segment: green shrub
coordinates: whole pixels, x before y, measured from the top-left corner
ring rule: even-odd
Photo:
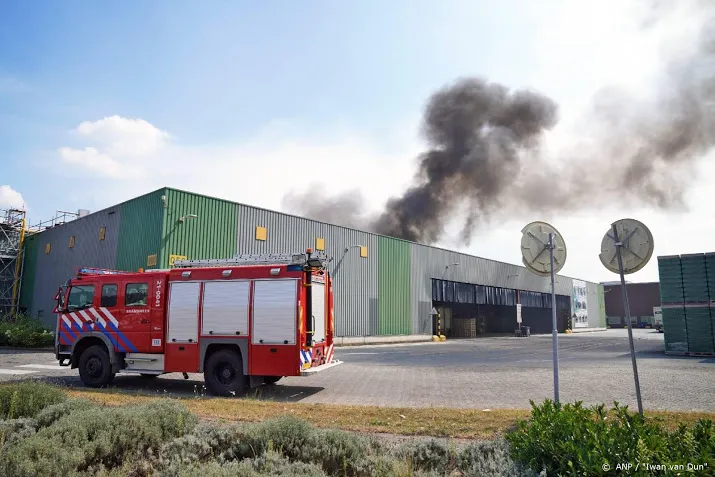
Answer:
[[[26,348],[51,347],[54,346],[54,331],[48,328],[41,320],[23,315],[19,314],[11,321],[7,318],[0,318],[0,346],[6,346]]]
[[[43,383],[32,381],[20,381],[22,382],[4,383],[0,384],[0,419],[12,419],[26,417],[33,417],[42,410],[51,405],[63,402],[67,399],[66,395],[58,388]]]
[[[531,402],[532,413],[530,421],[519,421],[516,430],[507,434],[507,439],[510,444],[512,457],[532,469],[539,470],[543,469],[550,475],[611,475],[622,474],[623,470],[616,470],[616,463],[681,464],[708,464],[709,469],[715,467],[715,433],[711,421],[701,420],[691,430],[684,426],[671,434],[656,422],[634,413],[616,403],[611,417],[603,404],[590,409],[583,407],[581,402],[563,405],[547,400],[540,407]],[[640,467],[633,475],[649,475],[649,470]]]
[[[507,442],[503,440],[489,442],[482,442],[472,443],[464,447],[459,454],[457,458],[457,469],[465,475],[471,475],[483,477],[499,477],[503,476],[528,477],[536,477],[541,475],[520,465],[511,458],[509,446]]]
[[[413,441],[402,444],[393,450],[393,455],[401,462],[407,463],[414,472],[421,473],[425,475],[464,475],[486,477],[534,477],[538,474],[514,462],[510,456],[508,443],[502,440],[491,442],[477,442],[466,445],[457,446],[452,442],[446,442],[434,439]]]
[[[229,462],[221,464],[213,462],[190,466],[165,468],[159,475],[163,477],[256,477],[270,476],[293,477],[328,477],[319,465],[308,463],[292,461],[275,451],[268,451],[267,453],[255,458]]]
[[[34,419],[26,418],[19,418],[21,419],[4,420],[0,421],[0,451],[6,446],[30,436],[36,432],[37,424]]]
[[[185,464],[207,462],[214,460],[220,463],[252,459],[262,456],[271,449],[293,461],[318,464],[328,475],[369,475],[369,464],[366,460],[367,456],[379,453],[380,448],[374,440],[342,431],[326,431],[315,429],[307,422],[290,417],[282,417],[255,424],[225,427],[216,427],[208,425],[199,425],[192,433],[164,445],[161,450],[160,459],[166,466],[170,462],[180,462]]]
[[[326,475],[335,476],[384,477],[446,475],[456,471],[464,475],[507,476],[534,476],[534,472],[521,470],[509,456],[506,442],[473,444],[463,449],[434,440],[396,445],[344,431],[315,429],[309,423],[290,417],[282,417],[261,423],[226,427],[217,427],[207,424],[198,425],[192,433],[178,438],[162,446],[156,467],[169,475],[181,469],[192,468],[216,469],[218,465],[228,465],[232,470],[237,462],[251,461],[273,451],[290,460],[319,466]]]
[[[101,468],[112,469],[121,466],[124,461],[131,461],[139,456],[150,456],[156,453],[162,443],[192,430],[198,420],[182,406],[169,401],[158,401],[150,404],[129,408],[95,408],[74,411],[65,415],[48,427],[41,429],[35,434],[6,448],[0,459],[0,474],[20,477],[37,475],[56,476],[77,475],[78,472],[93,475]]]
[[[37,428],[41,428],[48,427],[70,413],[90,409],[97,408],[98,405],[86,399],[68,399],[67,401],[52,405],[45,408],[35,415],[35,419],[37,423]]]

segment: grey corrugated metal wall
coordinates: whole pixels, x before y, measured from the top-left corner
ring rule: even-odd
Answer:
[[[523,267],[417,244],[411,244],[411,290],[413,317],[412,316],[413,334],[431,334],[430,312],[432,304],[431,278],[441,278],[447,280],[546,293],[551,291],[550,281],[549,277],[540,277],[530,272]],[[571,296],[572,290],[572,278],[556,275],[556,294]],[[452,266],[453,262],[460,265]]]
[[[334,279],[335,321],[335,336],[356,336],[377,335],[378,317],[378,255],[377,236],[340,227],[247,206],[238,205],[238,213],[237,253],[300,253],[308,247],[316,249],[316,238],[323,238],[325,242],[325,251],[328,256],[333,258],[330,269]],[[266,241],[256,240],[256,226],[266,227],[267,235]],[[359,246],[367,246],[368,258],[361,258]]]
[[[58,287],[71,278],[75,268],[81,266],[103,268],[115,268],[120,218],[120,206],[115,207],[74,220],[64,225],[37,234],[34,239],[39,241],[37,253],[36,271],[30,312],[35,318],[39,315],[44,322],[51,326],[55,325],[55,317],[52,313],[55,304],[53,300]],[[106,227],[105,240],[99,240],[100,227]],[[76,237],[73,249],[69,247],[70,236]],[[45,254],[46,243],[51,243],[50,254]]]

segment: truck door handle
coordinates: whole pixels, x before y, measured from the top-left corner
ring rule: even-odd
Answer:
[[[151,323],[151,320],[147,319],[143,319],[142,321],[141,319],[141,323]]]
[[[277,349],[275,348],[270,348],[270,352],[275,353],[277,352]]]

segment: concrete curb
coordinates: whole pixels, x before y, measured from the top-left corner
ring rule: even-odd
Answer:
[[[28,348],[14,347],[0,346],[0,351],[19,351],[42,352],[55,352],[54,348]]]
[[[353,337],[334,337],[334,344],[336,347],[351,346],[385,344],[410,343],[431,342],[432,338],[431,335],[402,335],[398,336],[375,336]]]
[[[593,332],[597,332],[606,331],[609,329],[605,327],[602,328],[588,328],[572,329],[572,334],[582,333]]]

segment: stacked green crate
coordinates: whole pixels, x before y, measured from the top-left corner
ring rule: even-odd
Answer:
[[[663,256],[658,258],[658,262],[661,302],[663,305],[668,304],[682,304],[684,300],[683,280],[682,271],[681,260],[679,256]]]
[[[710,300],[711,302],[715,302],[715,252],[703,254],[705,255],[706,270],[708,279],[708,284]]]
[[[715,353],[715,343],[713,335],[711,316],[711,310],[709,306],[686,306],[685,309],[688,349],[689,353],[702,353],[711,354]]]
[[[688,331],[686,319],[685,306],[662,305],[662,316],[664,333],[665,349],[666,353],[687,353],[689,350],[688,335]]]
[[[697,254],[681,255],[680,259],[682,271],[683,293],[685,303],[708,303],[710,300],[708,286],[708,277],[706,269],[706,263],[705,254]]]

